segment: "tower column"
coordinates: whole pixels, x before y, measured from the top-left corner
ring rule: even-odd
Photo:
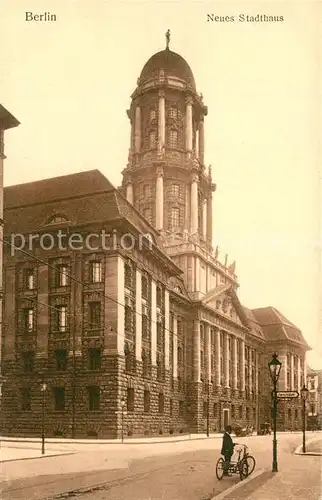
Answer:
[[[210,192],[207,202],[207,239],[210,244],[212,243],[212,192]]]
[[[186,101],[186,148],[188,151],[192,151],[192,140],[193,136],[192,129],[192,98],[189,96]]]
[[[126,186],[126,198],[129,203],[133,204],[133,186],[132,182],[128,182]]]
[[[163,222],[164,204],[163,183],[163,169],[164,168],[160,167],[157,169],[156,190],[156,229],[158,230],[162,230],[163,228]]]
[[[198,158],[202,165],[204,164],[204,121],[203,116],[199,124],[199,151]]]
[[[206,197],[203,201],[203,236],[206,241],[207,238],[207,221],[208,207],[208,203]]]
[[[135,152],[138,153],[140,152],[141,146],[141,109],[138,105],[135,110],[135,133],[134,131],[135,137]]]
[[[200,382],[201,369],[200,362],[200,320],[195,320],[193,326],[193,380],[196,382]]]
[[[158,144],[159,152],[161,152],[165,144],[165,94],[163,90],[159,90],[159,110],[158,131],[158,140],[159,138]]]
[[[198,160],[199,158],[199,130],[197,129],[195,133],[195,156]]]
[[[198,230],[198,185],[199,179],[197,174],[192,175],[191,186],[191,233],[193,234],[197,232]]]
[[[253,354],[252,353],[252,349],[250,349],[249,352],[249,358],[248,362],[249,368],[249,394],[252,394],[253,387],[252,370],[252,358]]]

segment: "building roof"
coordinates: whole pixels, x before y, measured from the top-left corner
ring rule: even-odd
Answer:
[[[190,67],[183,57],[167,48],[167,49],[154,54],[147,62],[143,68],[140,77],[140,83],[141,83],[152,78],[158,77],[158,70],[163,69],[166,75],[173,76],[182,79],[191,84],[195,90],[195,80],[192,71]]]
[[[74,196],[83,196],[101,190],[111,190],[115,189],[105,176],[98,170],[91,170],[83,172],[46,179],[27,183],[10,186],[4,188],[4,205],[5,209],[30,205],[47,203],[56,199],[61,199],[70,198]]]
[[[153,250],[157,255],[158,259],[169,268],[174,275],[181,275],[182,271],[164,251],[159,232],[151,226],[148,222],[132,204],[127,201],[120,191],[115,188],[99,170],[93,170],[85,172],[52,178],[5,188],[4,205],[5,235],[12,234],[37,234],[47,231],[66,228],[81,228],[91,225],[107,224],[117,230],[121,228],[132,234],[145,235],[148,239],[142,239],[142,249],[145,241],[152,240]]]
[[[308,349],[310,349],[302,334],[301,330],[292,323],[274,307],[268,307],[253,309],[252,314],[258,323],[260,324],[265,336],[268,341],[291,341],[300,344]]]
[[[5,108],[0,103],[0,129],[2,130],[6,130],[17,126],[21,123]]]

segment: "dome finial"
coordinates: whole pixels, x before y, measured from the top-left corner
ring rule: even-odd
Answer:
[[[170,29],[168,29],[165,35],[166,39],[166,49],[170,50],[169,49],[170,37],[171,34]]]

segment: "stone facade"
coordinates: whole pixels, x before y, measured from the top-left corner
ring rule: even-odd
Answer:
[[[220,262],[218,250],[212,247],[212,197],[215,190],[211,169],[204,166],[205,120],[208,111],[196,89],[193,75],[187,63],[168,48],[149,59],[143,69],[128,112],[131,128],[129,159],[120,189],[115,189],[98,170],[5,188],[6,237],[13,233],[25,234],[27,244],[13,251],[8,246],[5,256],[5,324],[2,361],[6,379],[3,398],[3,434],[38,435],[45,414],[45,434],[78,437],[120,437],[123,431],[128,436],[205,432],[208,426],[210,431],[222,431],[227,424],[258,427],[270,418],[270,389],[268,362],[276,348],[283,361],[280,385],[287,389],[300,384],[305,372],[305,353],[308,347],[300,331],[272,307],[250,311],[239,302],[235,263]],[[301,428],[296,402],[294,408],[280,406],[279,428]],[[58,231],[64,231],[66,239],[77,232],[90,245],[61,248]],[[30,247],[28,237],[33,232],[42,236]],[[43,381],[48,385],[45,393],[40,392]],[[134,239],[135,245],[129,248],[128,239]]]

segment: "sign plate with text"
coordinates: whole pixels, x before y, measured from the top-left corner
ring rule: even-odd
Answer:
[[[299,393],[296,391],[277,391],[276,394],[277,398],[280,399],[290,399],[297,398],[299,397]]]

